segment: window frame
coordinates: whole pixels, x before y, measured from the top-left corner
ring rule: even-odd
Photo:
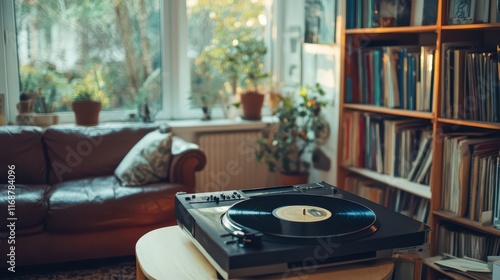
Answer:
[[[202,111],[198,108],[190,108],[188,97],[190,78],[189,61],[185,52],[188,45],[188,29],[186,9],[186,0],[166,0],[160,2],[162,6],[160,13],[160,23],[162,27],[161,40],[162,55],[161,59],[162,75],[162,109],[155,118],[159,120],[192,119],[198,119],[202,117]],[[20,88],[19,83],[19,71],[15,14],[15,0],[1,0],[0,5],[0,15],[4,18],[0,22],[0,31],[3,37],[0,41],[0,93],[4,93],[6,106],[4,123],[16,123],[16,117],[17,113],[16,106],[19,101]],[[280,44],[280,29],[283,16],[279,12],[284,4],[280,1],[275,0],[267,7],[269,16],[268,24],[270,24],[269,31],[266,37],[270,54],[266,61],[267,71],[272,71],[276,80],[281,80],[280,67],[281,58],[277,49]],[[100,112],[100,122],[119,121],[127,121],[132,113],[137,114],[137,110],[114,110]],[[61,123],[75,123],[74,112],[57,112]],[[223,118],[221,108],[213,108],[213,118]],[[263,110],[264,114],[268,114],[268,110]]]

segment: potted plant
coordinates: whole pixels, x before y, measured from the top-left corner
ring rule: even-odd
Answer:
[[[93,126],[98,124],[99,120],[99,114],[102,108],[103,104],[109,101],[105,94],[101,89],[102,87],[99,83],[97,78],[93,78],[90,74],[85,79],[77,82],[73,90],[74,98],[73,96],[72,108],[75,114],[76,124],[84,126]]]
[[[189,99],[192,107],[201,108],[203,112],[203,120],[210,120],[213,107],[221,103],[222,99],[225,97],[226,93],[223,86],[223,81],[220,75],[214,74],[215,72],[210,62],[210,56],[204,53],[196,60],[192,69],[191,78],[191,86],[192,84],[191,93]]]
[[[253,38],[240,42],[235,46],[240,54],[242,68],[242,72],[246,75],[245,81],[248,86],[247,90],[241,94],[240,99],[243,112],[243,118],[250,120],[261,120],[261,111],[264,101],[264,95],[259,90],[259,82],[271,76],[269,73],[262,72],[263,66],[262,60],[267,52],[267,48],[264,41]]]
[[[46,127],[55,124],[59,123],[59,116],[54,113],[56,106],[55,101],[57,90],[55,87],[52,87],[48,99],[40,93],[35,98],[34,105],[34,109],[35,115],[34,113],[33,120],[34,124],[39,126]]]
[[[262,138],[257,141],[256,156],[258,160],[267,164],[271,172],[279,171],[282,185],[290,185],[303,183],[307,183],[308,177],[309,162],[304,160],[303,156],[306,150],[315,140],[315,135],[319,135],[321,131],[326,129],[327,124],[320,115],[322,107],[326,107],[326,102],[320,100],[320,96],[324,96],[324,92],[318,83],[313,87],[305,86],[300,89],[300,98],[297,99],[292,96],[283,97],[275,114],[280,123],[271,126],[262,132]]]
[[[20,77],[21,94],[19,103],[17,106],[20,114],[29,114],[34,112],[33,117],[33,124],[44,127],[49,126],[53,124],[57,124],[59,120],[59,116],[54,113],[56,109],[56,103],[58,92],[57,88],[63,84],[62,80],[55,71],[53,66],[49,65],[48,69],[40,69],[35,66],[28,65],[22,67]]]

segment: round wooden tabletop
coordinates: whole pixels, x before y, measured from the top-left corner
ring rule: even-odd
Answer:
[[[216,271],[206,258],[200,253],[186,233],[185,233],[177,226],[172,226],[151,231],[139,239],[136,245],[137,275],[137,280],[150,279],[217,279],[217,275]],[[332,267],[314,270],[305,275],[304,271],[296,272],[291,271],[282,274],[268,275],[251,278],[253,279],[305,279],[306,275],[308,280],[321,279],[339,279],[352,280],[356,279],[371,280],[390,279],[394,268],[394,262],[391,260],[383,260],[375,262],[362,263]]]

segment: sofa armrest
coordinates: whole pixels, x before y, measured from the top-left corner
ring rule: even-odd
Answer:
[[[198,145],[186,141],[181,138],[174,136],[172,146],[172,156],[173,156],[170,167],[170,172],[169,174],[170,182],[174,183],[178,183],[186,186],[186,192],[195,192],[196,182],[195,172],[200,171],[203,169],[206,163],[206,157],[203,151],[199,147]]]

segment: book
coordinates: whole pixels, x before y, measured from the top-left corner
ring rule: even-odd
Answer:
[[[453,25],[458,24],[472,24],[474,21],[475,12],[476,4],[476,0],[450,0],[449,5],[449,19],[448,23]]]
[[[437,20],[438,5],[438,1],[432,0],[423,0],[424,3],[423,8],[423,14],[422,25],[432,25],[436,24]],[[419,1],[413,1],[416,2],[421,2]]]
[[[395,2],[397,2],[396,19],[396,26],[409,26],[412,12],[411,13],[412,1],[410,0],[399,0]]]
[[[491,0],[490,5],[490,9],[489,22],[492,23],[496,23],[500,22],[500,0]]]
[[[474,22],[477,23],[487,23],[489,22],[490,10],[490,0],[478,0],[480,1],[476,1],[476,5],[474,18]]]
[[[495,228],[500,229],[500,154],[496,159],[496,166],[495,183],[494,187],[493,204],[493,219],[492,223]]]
[[[424,9],[424,2],[426,1],[412,1],[412,6],[411,8],[412,12],[410,22],[412,26],[419,26],[423,25]]]
[[[356,2],[351,0],[347,0],[345,1],[346,5],[346,29],[349,29],[356,28]]]

